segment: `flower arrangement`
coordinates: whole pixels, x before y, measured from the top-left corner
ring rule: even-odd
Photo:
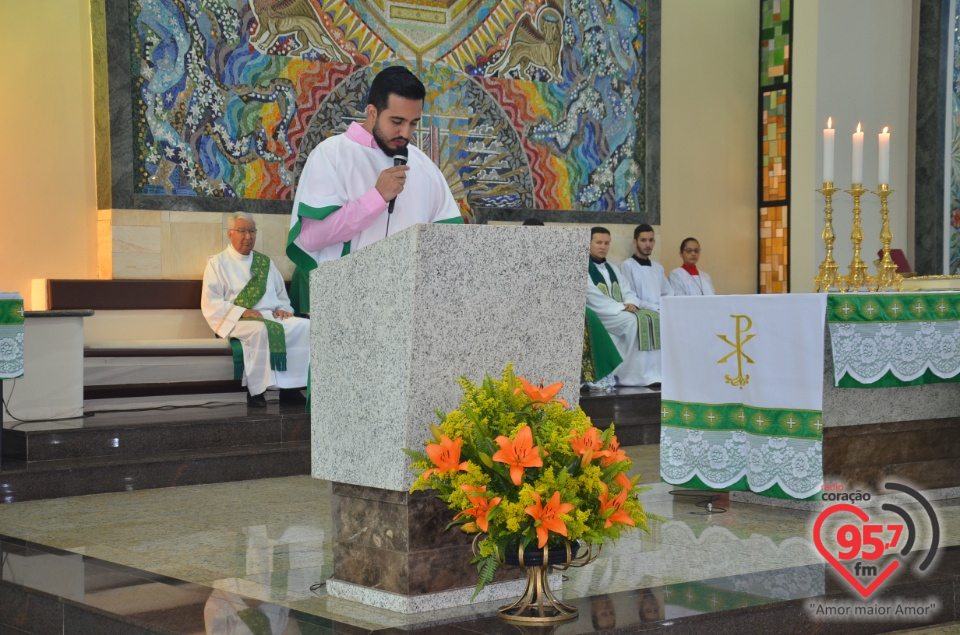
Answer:
[[[562,384],[541,387],[514,375],[512,365],[508,365],[499,381],[488,376],[479,387],[462,377],[459,382],[465,393],[458,408],[445,415],[439,412],[440,424],[432,426],[433,438],[426,442],[425,454],[407,450],[418,477],[410,492],[432,488],[456,515],[448,527],[457,526],[467,533],[479,533],[474,561],[480,573],[476,593],[491,582],[508,549],[564,545],[564,539],[602,545],[637,527],[647,530],[646,516],[637,495],[643,490],[636,485],[640,477],[627,478],[632,462],[620,448],[612,427],[601,433],[579,407],[570,410],[564,400],[554,398]]]

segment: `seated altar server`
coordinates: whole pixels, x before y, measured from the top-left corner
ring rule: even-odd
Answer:
[[[641,224],[635,228],[633,241],[634,253],[630,259],[624,261],[621,265],[621,269],[630,284],[631,289],[639,299],[638,308],[660,312],[660,297],[673,295],[673,290],[667,278],[663,267],[659,262],[653,261],[651,257],[655,244],[655,236],[653,228],[647,224]]]
[[[321,262],[334,260],[418,223],[464,223],[460,211],[444,175],[426,154],[410,143],[420,122],[426,92],[425,85],[412,73],[400,65],[382,70],[372,81],[364,123],[353,122],[344,133],[325,139],[310,152],[299,179],[296,191],[288,238],[287,255],[297,266],[291,284],[291,297],[298,313],[309,313],[308,273]]]
[[[680,253],[684,265],[673,270],[670,275],[670,283],[675,295],[716,295],[709,275],[697,267],[701,251],[700,243],[694,238],[690,237],[681,242]]]
[[[304,405],[306,401],[299,389],[306,387],[309,362],[309,319],[294,317],[281,273],[267,256],[253,250],[257,231],[253,217],[239,211],[230,216],[228,222],[229,246],[222,252],[209,258],[204,274],[201,307],[205,319],[218,336],[232,339],[235,363],[240,361],[234,339],[242,346],[242,379],[248,389],[247,406],[266,407],[264,392],[270,388],[280,388],[280,405]]]
[[[587,308],[593,310],[599,318],[615,344],[623,360],[613,373],[617,385],[628,386],[646,386],[659,383],[661,379],[659,354],[650,355],[659,349],[659,316],[656,312],[638,308],[639,299],[630,287],[629,281],[618,268],[606,261],[611,239],[610,232],[604,227],[594,227],[591,231],[590,258],[587,285]]]

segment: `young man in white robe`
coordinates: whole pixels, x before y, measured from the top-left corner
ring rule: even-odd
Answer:
[[[587,306],[597,314],[624,360],[613,372],[616,384],[622,386],[647,386],[659,383],[661,379],[659,355],[649,355],[659,348],[659,321],[654,324],[648,311],[639,308],[640,299],[631,288],[629,280],[617,267],[606,261],[611,239],[610,231],[602,227],[593,227],[591,233],[589,272],[587,278]]]
[[[253,250],[256,239],[256,224],[248,214],[238,212],[230,216],[228,222],[229,246],[222,252],[209,258],[204,274],[201,301],[202,313],[213,331],[220,337],[236,339],[242,344],[242,379],[248,390],[247,402],[249,407],[266,407],[264,392],[268,389],[280,388],[280,405],[303,405],[307,402],[299,390],[306,386],[309,363],[309,320],[295,317],[281,274],[267,256]]]
[[[633,241],[634,253],[630,259],[624,261],[621,265],[621,269],[630,284],[631,289],[639,299],[638,308],[660,312],[660,297],[673,295],[673,290],[666,276],[663,266],[658,262],[650,259],[656,242],[653,228],[647,224],[641,224],[635,228]]]
[[[394,66],[379,73],[372,81],[364,124],[352,123],[345,133],[325,139],[310,154],[301,173],[295,197],[286,255],[298,266],[291,285],[291,296],[299,313],[309,313],[308,273],[321,262],[333,260],[418,223],[463,223],[460,211],[443,174],[430,158],[410,142],[420,122],[426,91],[419,79],[404,67]],[[404,166],[394,158],[406,155]]]
[[[631,289],[639,299],[637,307],[641,310],[655,312],[659,321],[661,297],[673,295],[673,290],[662,265],[651,258],[656,243],[654,229],[648,224],[642,224],[635,227],[633,240],[634,252],[631,258],[621,263],[621,269]],[[644,379],[660,384],[661,378],[661,353],[659,347],[652,350],[639,352],[640,364],[645,368]]]

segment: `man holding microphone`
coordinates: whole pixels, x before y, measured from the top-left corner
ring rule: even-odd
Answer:
[[[437,166],[418,148],[409,144],[421,117],[426,91],[419,79],[404,67],[394,66],[381,71],[372,81],[364,124],[352,123],[346,132],[326,139],[311,152],[303,168],[296,192],[286,253],[297,266],[291,285],[291,299],[298,313],[309,313],[309,272],[322,262],[336,259],[417,223],[463,223],[462,217],[445,178]]]

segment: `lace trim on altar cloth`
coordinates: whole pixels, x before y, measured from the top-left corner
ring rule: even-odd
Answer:
[[[929,373],[942,380],[960,376],[960,321],[933,321],[927,322],[834,323],[829,324],[833,352],[834,382],[838,387],[845,374],[864,386],[877,383],[888,374],[902,382],[912,382]]]
[[[742,430],[720,430],[712,431],[666,426],[661,426],[661,450],[660,463],[661,477],[665,482],[676,485],[683,485],[698,479],[710,488],[744,490],[762,494],[768,493],[777,486],[791,498],[806,499],[819,493],[823,484],[822,441],[814,439],[754,435]]]

